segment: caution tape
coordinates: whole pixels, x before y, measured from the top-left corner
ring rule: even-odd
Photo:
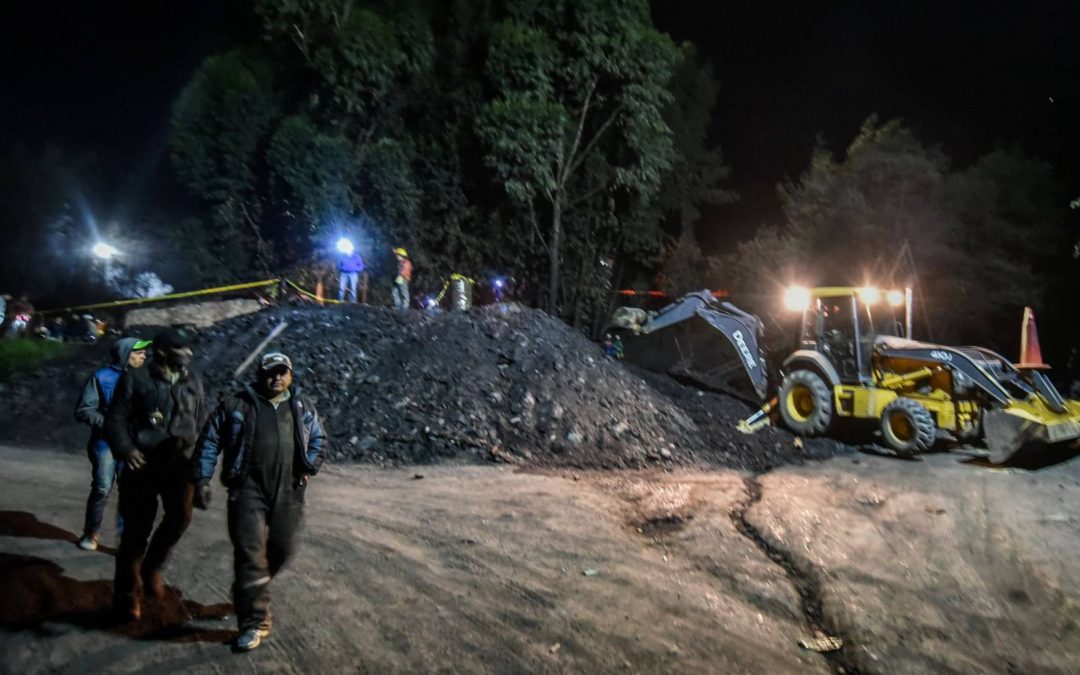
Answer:
[[[171,300],[257,288],[270,286],[279,283],[282,279],[271,279],[263,281],[252,282],[186,292],[176,293],[148,298],[135,298],[69,307],[44,310],[37,313],[42,315],[65,312],[72,312],[84,310],[109,308]]]
[[[319,297],[318,295],[304,289],[292,281],[285,278],[285,283],[304,296],[321,303],[340,304],[344,304],[344,301],[340,301],[335,299]]]
[[[170,294],[148,298],[134,298],[45,310],[35,313],[42,315],[96,309],[103,309],[150,303],[267,287],[283,282],[305,297],[321,303],[344,304],[344,301],[321,297],[305,289],[288,279],[276,278],[266,280]],[[450,286],[452,281],[463,280],[475,285],[475,279],[454,272],[444,284],[435,301],[440,303]],[[658,290],[641,291],[633,290],[618,290],[619,295],[659,297],[666,297],[666,294]],[[726,290],[712,291],[714,296],[720,298],[729,296]]]

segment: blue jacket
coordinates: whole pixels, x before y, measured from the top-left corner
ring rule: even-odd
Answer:
[[[250,451],[254,444],[255,420],[258,411],[256,394],[249,385],[225,397],[211,416],[200,437],[191,463],[192,481],[198,485],[208,484],[212,479],[219,455],[225,453],[221,479],[226,487],[237,487],[247,474],[250,464]],[[302,399],[300,387],[293,387],[289,403],[293,417],[297,452],[293,463],[294,477],[315,475],[322,463],[328,446],[326,435],[316,410]]]
[[[351,254],[353,255],[342,257],[339,262],[339,271],[343,273],[360,273],[364,271],[364,264],[360,255],[356,253]]]
[[[112,345],[110,364],[96,371],[86,382],[75,410],[75,421],[89,425],[91,429],[90,444],[105,449],[109,448],[103,437],[105,418],[117,384],[126,368],[127,362],[134,346],[139,341],[134,338],[122,338]]]

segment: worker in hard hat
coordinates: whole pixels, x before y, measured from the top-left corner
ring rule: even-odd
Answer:
[[[398,247],[393,250],[398,262],[398,271],[394,281],[394,285],[392,292],[393,304],[395,308],[402,309],[408,309],[410,302],[409,285],[411,281],[412,277],[413,268],[406,249]]]

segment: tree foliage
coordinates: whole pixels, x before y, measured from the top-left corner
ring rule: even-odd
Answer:
[[[487,74],[497,93],[480,118],[480,132],[487,150],[486,159],[510,197],[533,227],[542,232],[549,260],[547,306],[554,313],[561,307],[577,312],[585,294],[597,287],[594,273],[604,256],[618,256],[637,234],[630,227],[655,225],[635,216],[651,204],[673,159],[671,132],[662,114],[672,95],[666,87],[679,55],[672,41],[652,27],[647,1],[590,0],[579,2],[564,0],[554,2],[508,1],[505,18],[493,29],[488,58]],[[565,256],[580,258],[569,263],[574,280],[569,293],[559,291]]]
[[[239,50],[209,58],[198,70],[175,104],[172,128],[172,159],[178,178],[209,206],[208,226],[198,239],[210,249],[223,251],[232,265],[221,265],[214,276],[220,278],[234,277],[236,272],[256,271],[266,273],[270,265],[270,250],[261,227],[266,214],[266,197],[261,180],[264,174],[262,152],[266,137],[278,117],[279,105],[271,84],[272,72],[263,54],[253,50]]]
[[[994,335],[993,327],[1012,316],[1024,305],[1040,303],[1047,278],[1047,263],[1067,245],[1059,188],[1049,166],[1012,149],[995,149],[964,170],[954,170],[940,149],[924,144],[912,130],[896,119],[883,123],[871,116],[839,161],[819,143],[803,176],[779,186],[786,221],[781,228],[765,228],[742,246],[729,262],[735,287],[756,299],[778,298],[781,287],[794,281],[807,285],[915,285],[917,302],[923,304],[916,326],[925,338],[976,341]]]
[[[212,245],[206,253],[246,273],[256,262],[235,254],[256,251],[267,268],[326,258],[326,245],[344,233],[355,237],[374,268],[391,265],[390,246],[409,247],[423,285],[438,285],[449,272],[479,273],[500,269],[515,275],[524,287],[549,291],[531,296],[585,328],[600,320],[622,278],[653,272],[660,265],[665,222],[693,223],[702,204],[718,202],[726,172],[717,149],[704,138],[718,87],[689,46],[682,51],[652,26],[647,0],[596,0],[541,2],[514,0],[402,0],[259,0],[253,5],[263,28],[263,42],[213,57],[204,62],[175,105],[172,144],[177,175],[207,206],[200,221],[186,220],[187,229],[203,227]]]

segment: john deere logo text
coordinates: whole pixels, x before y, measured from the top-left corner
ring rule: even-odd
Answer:
[[[752,369],[757,368],[753,357],[745,342],[741,331],[737,330],[733,333],[733,337],[741,354],[745,361],[748,369]]]

